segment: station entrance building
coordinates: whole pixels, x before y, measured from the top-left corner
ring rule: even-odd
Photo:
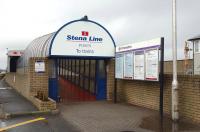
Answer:
[[[56,101],[85,101],[102,100],[106,99],[106,85],[107,73],[106,69],[107,61],[115,57],[115,43],[110,33],[101,25],[95,22],[90,20],[89,21],[86,15],[84,18],[78,20],[72,21],[62,26],[57,32],[51,33],[35,39],[28,46],[24,51],[23,55],[17,59],[17,73],[22,75],[26,75],[26,80],[24,81],[29,83],[25,87],[25,89],[20,91],[25,97],[29,98],[30,96],[34,97],[41,96],[49,97]],[[14,81],[14,87],[18,87]],[[30,100],[37,105],[33,99]]]
[[[8,72],[5,78],[9,85],[17,90],[21,94],[32,102],[40,110],[56,109],[56,101],[60,100],[64,102],[71,101],[78,101],[109,100],[115,99],[119,102],[125,102],[131,104],[156,110],[159,110],[159,97],[160,93],[159,88],[159,82],[123,79],[115,79],[115,60],[113,59],[115,55],[115,43],[109,32],[101,25],[93,21],[89,20],[85,16],[85,18],[67,23],[56,32],[48,34],[33,40],[25,50],[20,52],[13,51],[8,54]],[[178,75],[180,89],[179,102],[180,119],[184,119],[200,123],[200,94],[199,90],[200,86],[200,76],[198,75],[190,76],[192,75]],[[163,109],[165,114],[171,114],[171,90],[172,74],[164,74]],[[179,65],[179,69],[183,65]]]

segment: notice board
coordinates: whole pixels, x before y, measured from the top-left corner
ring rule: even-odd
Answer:
[[[155,81],[159,81],[159,74],[160,70],[159,66],[160,58],[159,54],[162,40],[162,38],[158,38],[150,40],[149,40],[131,44],[120,46],[116,47],[116,54],[115,61],[116,65],[115,70],[115,77],[119,79],[131,79],[138,80]]]

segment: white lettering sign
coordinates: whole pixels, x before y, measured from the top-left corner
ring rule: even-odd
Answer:
[[[53,40],[52,41],[51,56],[56,56],[60,55],[69,56],[75,56],[79,57],[80,56],[105,57],[114,57],[115,53],[115,47],[114,42],[111,36],[107,31],[106,29],[92,21],[75,21],[65,26],[60,30],[56,34]]]

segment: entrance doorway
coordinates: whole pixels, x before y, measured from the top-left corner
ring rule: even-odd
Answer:
[[[57,64],[57,69],[58,89],[58,95],[63,102],[86,101],[89,101],[102,100],[106,99],[106,67],[105,60],[85,59],[69,59],[61,58],[56,60]]]

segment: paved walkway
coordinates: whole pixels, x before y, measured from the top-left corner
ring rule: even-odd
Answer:
[[[5,81],[1,80],[0,81],[0,99],[1,111],[8,113],[24,112],[35,111],[38,109],[34,106],[26,99],[18,93],[13,89],[6,84]]]
[[[131,105],[123,104],[114,104],[110,102],[100,101],[101,102],[95,101],[97,102],[84,102],[76,103],[60,104],[59,106],[61,110],[61,113],[64,119],[70,122],[81,129],[82,130],[86,132],[142,132],[147,132],[151,131],[164,132],[183,131],[200,132],[200,126],[194,125],[187,123],[182,123],[182,122],[177,125],[173,125],[178,129],[172,129],[173,124],[171,120],[170,119],[165,117],[162,122],[160,118],[159,117],[159,113],[155,111]]]
[[[29,124],[24,125],[7,130],[7,131],[12,132],[80,132],[80,130],[79,129],[68,122],[60,115],[31,115],[29,116],[20,116],[13,118],[5,119],[1,119],[0,117],[0,128],[3,128],[11,125],[15,125],[21,122],[30,121],[28,120],[36,119],[39,117],[43,117],[47,120],[43,121],[40,121]],[[3,80],[0,80],[0,115],[2,111],[3,112],[9,113],[22,112],[36,111],[37,110],[36,107],[33,106],[31,102],[30,102],[20,95],[13,89],[8,86]]]

